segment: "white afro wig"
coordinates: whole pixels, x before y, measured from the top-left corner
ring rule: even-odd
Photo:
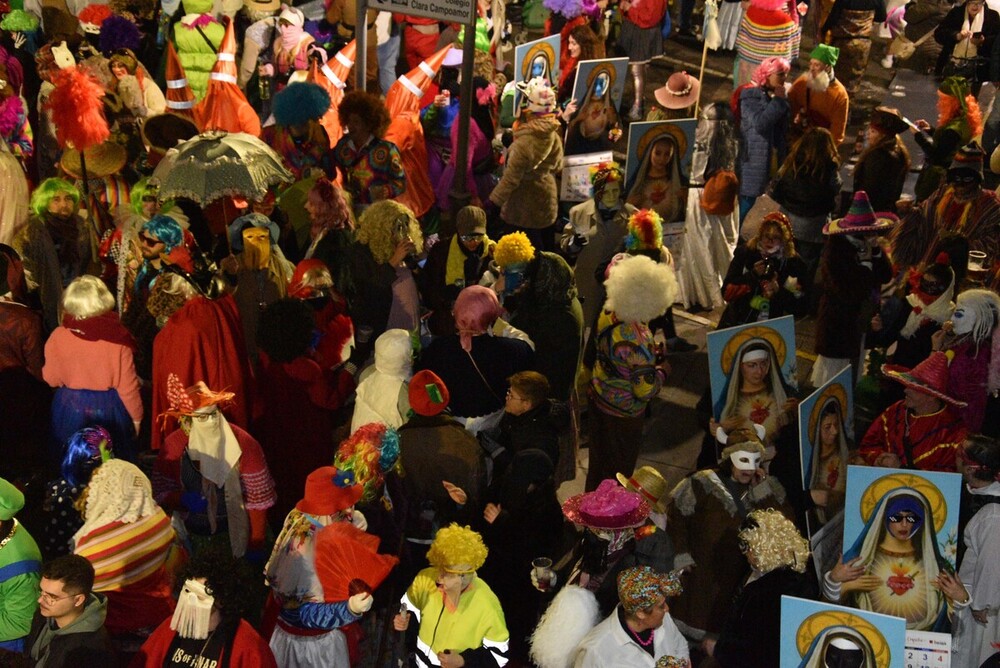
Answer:
[[[646,323],[664,314],[677,298],[679,289],[673,269],[666,264],[657,262],[645,256],[638,255],[624,257],[612,267],[605,283],[607,294],[605,309],[611,311],[623,322],[641,322]]]

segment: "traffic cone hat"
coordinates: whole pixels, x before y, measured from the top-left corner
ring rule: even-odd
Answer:
[[[349,74],[354,65],[356,53],[356,43],[353,39],[341,49],[330,61],[323,65],[313,62],[309,70],[306,81],[323,87],[330,96],[330,106],[328,110],[320,120],[329,138],[331,148],[335,145],[344,134],[340,123],[337,109],[344,96],[344,91]]]
[[[243,92],[237,85],[236,53],[237,49],[233,23],[232,19],[227,19],[225,33],[218,52],[217,59],[210,75],[206,96],[193,108],[195,121],[201,131],[216,130],[230,132],[245,132],[259,137],[261,130],[260,121],[255,110],[248,102]]]
[[[195,96],[190,87],[184,70],[172,42],[168,40],[167,45],[166,84],[166,108],[174,113],[192,118],[194,105],[196,101]]]
[[[448,45],[422,62],[415,68],[406,74],[399,77],[391,87],[386,97],[386,105],[391,118],[406,112],[419,112],[421,105],[421,100],[430,88],[445,59],[452,47]]]

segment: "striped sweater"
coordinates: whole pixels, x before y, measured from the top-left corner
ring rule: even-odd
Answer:
[[[757,66],[769,57],[779,57],[792,61],[799,52],[800,28],[784,10],[769,10],[751,5],[744,15],[737,34],[736,47],[740,61]]]
[[[82,537],[78,543],[75,552],[89,560],[95,569],[94,592],[116,591],[141,581],[157,572],[165,563],[175,535],[170,520],[162,510],[158,509],[155,513],[132,523],[113,522],[97,529]]]

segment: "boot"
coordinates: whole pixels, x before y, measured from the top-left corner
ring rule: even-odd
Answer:
[[[644,86],[645,80],[646,66],[645,62],[640,64],[630,64],[634,85],[634,102],[629,114],[629,120],[634,121],[639,121],[643,119]]]

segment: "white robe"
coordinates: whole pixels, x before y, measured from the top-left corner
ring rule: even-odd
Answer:
[[[964,531],[964,541],[967,548],[958,575],[973,597],[970,605],[956,610],[953,622],[954,629],[955,657],[953,666],[979,666],[997,651],[990,643],[1000,642],[1000,624],[997,619],[1000,608],[1000,504],[990,503],[981,508],[969,522]],[[984,494],[1000,496],[1000,483],[996,482],[986,487],[971,492],[977,495]],[[980,624],[972,617],[971,610],[979,610],[989,608],[987,625]]]

